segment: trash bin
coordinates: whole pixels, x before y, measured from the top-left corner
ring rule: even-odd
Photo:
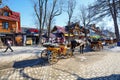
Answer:
[[[120,42],[117,42],[117,46],[120,46]]]

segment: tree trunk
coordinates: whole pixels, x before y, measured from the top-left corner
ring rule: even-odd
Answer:
[[[42,43],[42,37],[41,30],[40,28],[39,35],[39,45],[43,44]]]
[[[120,38],[119,34],[119,30],[117,22],[118,21],[114,19],[114,23],[115,33],[117,41],[120,41],[120,39],[119,36]]]
[[[115,33],[117,41],[119,41],[120,40],[119,35],[119,31],[117,19],[117,12],[116,7],[115,0],[113,0],[113,12],[114,16],[113,14],[113,19],[115,31]]]
[[[48,41],[49,41],[51,28],[51,21],[50,19],[48,26]]]
[[[68,23],[68,29],[69,27],[68,32],[68,46],[70,43],[70,17]]]

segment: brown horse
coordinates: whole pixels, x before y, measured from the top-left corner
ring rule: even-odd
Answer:
[[[110,40],[109,38],[109,40],[105,40],[105,43],[108,45],[112,44],[117,43],[117,39]]]
[[[105,40],[105,42],[108,46],[109,45],[114,43],[113,40]]]
[[[102,50],[103,48],[103,46],[102,41],[98,41],[94,42],[91,42],[91,48],[94,50]]]
[[[89,38],[88,40],[90,44],[90,47],[94,50],[102,50],[103,48],[103,46],[102,41],[99,40],[95,41],[91,41]]]

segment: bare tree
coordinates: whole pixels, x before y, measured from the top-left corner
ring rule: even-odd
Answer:
[[[34,2],[34,7],[35,13],[37,17],[39,24],[39,44],[43,43],[42,42],[41,40],[42,36],[42,30],[43,30],[46,18],[46,16],[47,4],[48,0],[39,0],[36,2]]]
[[[55,17],[60,15],[62,12],[62,0],[38,0],[38,2],[34,2],[34,9],[38,20],[39,26],[39,43],[41,43],[42,30],[46,27],[43,26],[47,26],[48,30],[48,39],[50,36],[50,34],[52,22],[53,22]]]
[[[106,16],[111,16],[113,20],[115,32],[117,40],[120,40],[119,32],[118,23],[118,18],[120,11],[120,4],[119,6],[120,0],[96,0],[96,2],[94,3],[95,4],[90,7],[92,10],[93,13],[92,16],[93,14],[96,19],[104,18]]]
[[[85,37],[87,41],[87,29],[86,29],[90,24],[90,23],[94,21],[92,20],[94,20],[92,15],[91,14],[91,10],[85,6],[84,5],[80,5],[79,14],[78,13],[80,20],[81,24],[83,25],[85,29],[84,28],[85,32],[84,30],[85,34]]]
[[[94,21],[93,16],[91,14],[92,11],[90,9],[83,5],[80,5],[79,14],[78,14],[80,17],[80,21],[83,26],[86,27],[92,22]],[[88,7],[89,7],[89,6],[88,5]]]
[[[60,16],[58,15],[62,14],[62,3],[63,5],[62,0],[52,0],[52,4],[51,2],[48,12],[49,10],[48,15],[48,19],[47,17],[48,21],[48,38],[50,37],[51,26],[52,22],[56,16]],[[48,39],[48,40],[49,40],[50,39]]]
[[[8,0],[0,0],[0,7],[6,6],[6,3],[8,3]]]
[[[76,4],[76,0],[68,0],[67,5],[67,11],[66,9],[68,16],[68,31],[69,29],[68,34],[68,45],[70,42],[70,30],[69,25],[70,27],[72,16],[73,18],[73,13],[75,9]]]
[[[76,0],[68,0],[67,10],[68,18],[68,25],[70,25],[72,17],[73,17],[73,13],[76,5]]]

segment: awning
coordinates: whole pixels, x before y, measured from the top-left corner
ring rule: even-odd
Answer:
[[[69,36],[69,34],[67,33],[65,33],[64,36]],[[70,36],[75,36],[72,34],[70,34]]]
[[[29,29],[30,32],[38,33],[39,32],[38,29]]]
[[[102,37],[98,35],[97,35],[93,35],[95,36],[90,36],[90,38],[93,38],[98,39]]]

